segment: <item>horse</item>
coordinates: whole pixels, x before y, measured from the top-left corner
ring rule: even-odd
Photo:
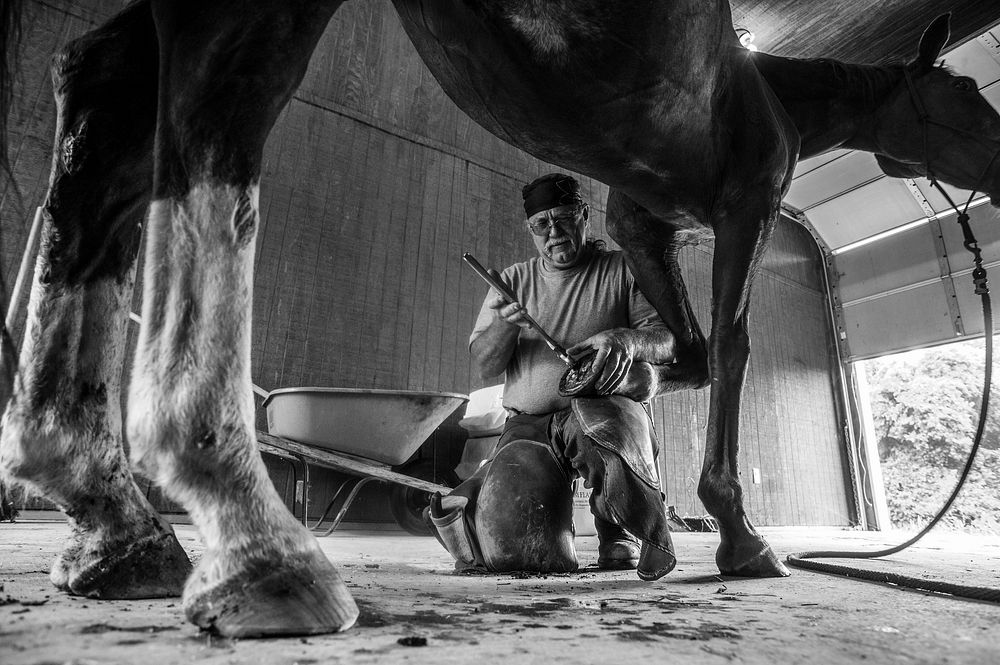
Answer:
[[[256,447],[249,371],[252,265],[264,140],[302,77],[319,37],[342,0],[260,0],[251,11],[233,0],[138,0],[100,28],[68,44],[52,63],[59,117],[43,233],[14,393],[4,414],[0,466],[6,476],[31,485],[61,506],[70,519],[71,537],[52,567],[52,583],[68,592],[105,599],[182,594],[187,620],[206,630],[233,637],[322,633],[349,629],[359,614],[350,593],[309,532],[289,514],[269,481]],[[926,175],[1000,199],[1000,119],[970,81],[934,64],[950,33],[946,16],[926,29],[913,61],[893,67],[867,69],[825,61],[796,61],[753,54],[740,47],[726,0],[666,0],[655,2],[580,0],[393,0],[407,34],[447,94],[471,117],[497,136],[536,156],[610,185],[607,226],[642,290],[676,337],[679,362],[662,370],[666,389],[710,388],[710,415],[699,496],[719,525],[718,567],[723,574],[763,577],[789,574],[745,512],[737,465],[739,404],[750,348],[748,325],[750,288],[799,157],[839,147],[872,151],[890,176]],[[124,360],[126,313],[143,225],[147,235],[141,326],[128,397],[127,431],[131,462],[187,509],[207,545],[194,571],[169,528],[136,490],[123,449],[117,366]],[[711,334],[705,339],[688,302],[676,255],[684,243],[715,237]]]

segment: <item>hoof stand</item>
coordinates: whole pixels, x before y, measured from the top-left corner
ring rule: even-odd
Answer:
[[[306,635],[339,632],[350,628],[359,616],[358,608],[336,570],[319,552],[290,558],[279,562],[261,562],[248,566],[246,573],[238,578],[232,578],[202,591],[189,592],[184,604],[187,619],[204,630],[227,637],[253,637]]]

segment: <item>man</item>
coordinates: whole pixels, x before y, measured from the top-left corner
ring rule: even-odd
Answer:
[[[539,256],[507,268],[500,277],[519,299],[511,304],[493,290],[488,294],[469,341],[474,365],[485,379],[505,373],[504,405],[510,415],[492,458],[446,498],[435,497],[428,514],[442,543],[456,557],[458,567],[549,572],[576,570],[577,564],[571,522],[570,484],[578,474],[593,491],[591,501],[599,538],[599,567],[611,569],[635,568],[642,579],[657,579],[671,570],[675,564],[656,466],[656,445],[648,415],[639,401],[648,400],[655,389],[650,365],[674,362],[674,337],[638,289],[620,252],[605,251],[602,242],[587,239],[590,211],[574,178],[563,174],[548,174],[523,187],[526,222]],[[525,318],[527,311],[551,337],[572,345],[567,351],[575,358],[590,354],[588,396],[560,394],[560,381],[567,368]]]

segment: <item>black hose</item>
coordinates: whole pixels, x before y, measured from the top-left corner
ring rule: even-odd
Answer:
[[[915,536],[901,544],[887,549],[870,552],[844,551],[808,551],[788,555],[786,561],[790,566],[849,577],[897,585],[902,587],[948,594],[955,596],[1000,603],[1000,589],[956,584],[891,573],[879,572],[849,566],[810,561],[817,558],[838,558],[867,559],[887,556],[898,552],[914,544],[936,526],[953,504],[968,476],[980,447],[986,421],[991,387],[993,339],[992,313],[989,294],[985,287],[985,274],[983,284],[977,290],[982,300],[986,362],[984,374],[983,397],[979,415],[979,421],[970,454],[954,489],[946,502],[926,527]]]

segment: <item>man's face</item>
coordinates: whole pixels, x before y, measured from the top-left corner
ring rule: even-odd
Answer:
[[[589,207],[574,204],[561,206],[538,212],[528,219],[527,223],[536,247],[543,260],[551,267],[558,269],[570,268],[577,264],[582,257],[585,244],[586,233],[589,226]]]

